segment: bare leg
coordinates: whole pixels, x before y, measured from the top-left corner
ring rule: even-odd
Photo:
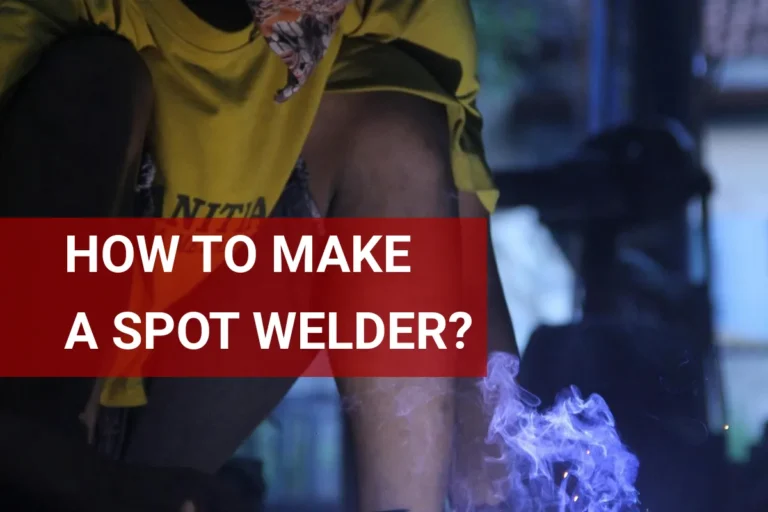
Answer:
[[[95,217],[134,215],[133,190],[152,105],[151,77],[142,60],[129,43],[112,34],[102,32],[73,35],[54,44],[11,96],[3,99],[4,110],[0,130],[0,177],[3,193],[2,216]],[[33,498],[39,502],[40,510],[117,511],[179,511],[185,498],[197,496],[207,487],[193,473],[154,473],[102,460],[86,443],[85,429],[78,418],[90,395],[94,379],[0,379],[0,484],[15,494],[0,492],[0,500],[22,499],[26,502],[0,503],[1,510],[26,510]]]
[[[329,215],[341,217],[450,217],[458,215],[456,196],[451,177],[447,120],[443,106],[422,99],[398,93],[327,94],[307,145],[307,162],[319,189],[332,189],[334,201]],[[436,379],[371,379],[339,379],[339,390],[352,405],[350,420],[360,492],[360,510],[367,512],[398,509],[406,509],[412,512],[437,512],[443,509],[447,494],[455,409],[455,380],[450,378]],[[414,401],[412,410],[405,415],[398,405],[404,393]],[[436,248],[436,253],[444,254],[445,248]]]
[[[339,382],[342,393],[360,406],[350,411],[361,485],[361,509],[366,511],[398,508],[429,511],[441,510],[447,493],[458,510],[499,504],[506,490],[495,487],[506,475],[506,466],[487,462],[486,457],[499,456],[494,447],[485,443],[489,422],[475,379],[346,379]],[[307,145],[307,160],[313,173],[315,197],[334,197],[331,215],[348,216],[442,216],[485,217],[487,213],[475,194],[458,193],[458,206],[450,200],[456,196],[451,184],[445,120],[441,107],[420,99],[391,93],[327,95]],[[488,265],[489,301],[489,351],[518,352],[494,258],[491,251]],[[404,417],[396,407],[399,393],[411,393],[430,399],[421,401],[412,413]],[[446,476],[449,453],[454,450],[454,471],[451,479]]]
[[[15,217],[100,217],[133,214],[133,189],[152,104],[151,77],[139,55],[128,42],[112,34],[88,33],[71,36],[56,43],[43,55],[39,63],[23,81],[12,96],[2,100],[7,103],[0,128],[0,177],[4,198],[1,215]],[[78,416],[88,399],[93,383],[93,379],[1,379],[0,384],[0,407],[17,411],[72,435],[84,435]]]

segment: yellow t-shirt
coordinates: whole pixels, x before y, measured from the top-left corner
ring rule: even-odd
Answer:
[[[31,69],[46,46],[84,22],[108,28],[130,40],[149,66],[155,90],[155,112],[151,150],[159,172],[158,181],[164,188],[163,211],[164,217],[266,217],[272,210],[302,150],[323,93],[386,90],[415,94],[446,105],[452,142],[452,160],[455,183],[460,190],[475,191],[490,211],[498,198],[485,164],[480,135],[482,121],[474,103],[478,90],[473,22],[468,0],[354,0],[343,15],[339,29],[327,53],[301,90],[285,103],[274,103],[274,93],[285,84],[287,69],[260,36],[251,41],[252,26],[238,33],[225,33],[207,25],[178,0],[4,0],[0,2],[0,102],[7,100],[3,96]],[[124,381],[117,389],[112,382],[102,395],[102,404],[118,406],[141,405],[145,399],[140,382]]]

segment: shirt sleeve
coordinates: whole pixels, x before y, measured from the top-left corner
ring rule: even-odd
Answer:
[[[0,5],[0,106],[7,100],[12,90],[18,83],[34,66],[47,46],[58,38],[70,33],[97,27],[110,30],[130,40],[138,49],[150,44],[151,35],[140,10],[133,0],[117,2],[102,0],[1,0]]]
[[[482,118],[476,106],[479,85],[476,75],[477,60],[474,21],[468,0],[354,0],[345,13],[341,23],[344,39],[328,83],[328,92],[378,91],[387,90],[413,94],[446,105],[452,146],[452,165],[455,184],[459,190],[476,193],[490,213],[494,210],[498,197],[485,157],[481,136]]]

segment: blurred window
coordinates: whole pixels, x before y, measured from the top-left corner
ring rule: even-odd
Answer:
[[[703,42],[707,60],[708,93],[703,107],[706,114],[702,135],[702,156],[715,181],[716,189],[712,203],[711,229],[713,252],[713,295],[716,337],[720,350],[730,428],[728,433],[731,452],[737,458],[745,458],[751,445],[761,436],[764,422],[768,419],[768,265],[768,72],[768,1],[705,0]]]

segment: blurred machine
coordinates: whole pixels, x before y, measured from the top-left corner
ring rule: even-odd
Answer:
[[[712,344],[712,326],[709,293],[709,244],[706,230],[711,183],[698,158],[697,80],[693,64],[700,47],[700,1],[664,2],[660,0],[594,0],[593,24],[590,125],[593,133],[570,159],[543,168],[517,169],[497,175],[503,206],[534,206],[539,212],[541,222],[552,231],[579,277],[579,319],[570,325],[539,327],[530,338],[521,366],[520,383],[543,400],[546,407],[565,386],[576,384],[584,394],[599,393],[611,407],[624,440],[639,457],[641,465],[638,483],[643,509],[658,512],[732,512],[727,503],[728,479],[723,436],[722,395]],[[619,63],[630,69],[631,83],[617,95]],[[691,278],[691,250],[696,251],[703,270],[697,280]],[[688,217],[693,213],[703,226],[702,237],[692,238]],[[629,48],[616,44],[616,34],[623,30],[632,35]]]
[[[714,486],[701,483],[723,481],[725,464],[722,437],[711,435],[707,408],[706,361],[710,360],[711,335],[707,280],[692,282],[687,275],[669,271],[633,246],[627,235],[642,227],[666,222],[691,201],[696,200],[705,219],[711,186],[707,173],[696,164],[689,136],[676,123],[661,122],[647,125],[630,124],[611,129],[588,139],[573,159],[545,169],[533,169],[508,175],[516,184],[519,203],[538,208],[542,222],[555,233],[578,235],[582,250],[571,260],[582,282],[579,321],[565,326],[541,326],[530,338],[521,368],[520,383],[549,404],[562,388],[575,383],[585,394],[598,393],[606,399],[614,412],[620,433],[642,462],[638,483],[645,510],[690,512],[723,511],[712,506],[723,498]],[[700,251],[707,253],[706,242]]]

